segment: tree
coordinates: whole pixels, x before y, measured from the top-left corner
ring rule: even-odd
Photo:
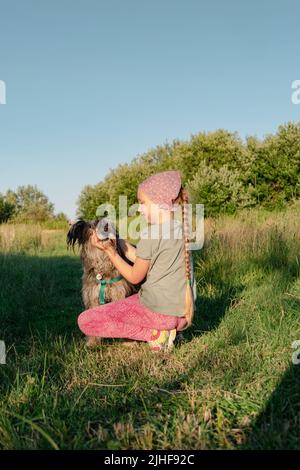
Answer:
[[[12,203],[8,202],[0,193],[0,223],[4,223],[8,221],[13,215],[15,208],[15,207]]]
[[[270,134],[265,137],[263,141],[252,138],[248,138],[247,143],[248,149],[254,156],[250,179],[255,188],[256,195],[258,202],[269,209],[273,209],[277,207],[283,207],[286,202],[292,199],[300,197],[300,124],[289,122],[279,127],[275,135]]]
[[[37,188],[37,186],[28,185],[26,186],[20,186],[17,190],[15,194],[15,200],[16,202],[14,219],[18,221],[29,221],[27,220],[38,222],[44,221],[54,217],[54,205],[49,201],[47,196],[43,192]],[[12,197],[11,192],[9,195],[11,199]]]

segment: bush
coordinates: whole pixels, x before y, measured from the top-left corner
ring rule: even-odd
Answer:
[[[6,201],[4,197],[0,195],[0,223],[2,223],[6,222],[13,216],[14,210],[14,205]]]
[[[205,216],[214,216],[220,213],[234,213],[238,208],[242,208],[254,206],[256,202],[255,198],[253,194],[254,188],[250,185],[247,189],[241,180],[240,173],[236,170],[230,170],[228,165],[223,165],[217,170],[207,164],[204,160],[199,166],[199,168],[194,178],[187,186],[191,196],[191,202],[196,203],[200,201],[204,204]]]
[[[117,208],[119,195],[128,195],[128,206],[136,202],[136,195],[138,184],[151,174],[168,169],[176,169],[181,172],[183,184],[190,188],[194,202],[205,204],[207,213],[215,215],[220,212],[232,213],[240,208],[261,205],[268,209],[279,209],[300,196],[300,123],[289,122],[279,127],[276,135],[267,135],[262,141],[250,135],[244,143],[237,134],[222,129],[207,133],[202,132],[192,136],[188,141],[174,140],[171,144],[167,143],[138,156],[130,164],[123,164],[110,171],[103,180],[94,186],[86,186],[81,193],[78,202],[78,215],[92,220],[95,216],[97,207],[104,202],[109,202]]]

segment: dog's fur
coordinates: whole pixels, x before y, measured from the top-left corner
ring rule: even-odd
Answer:
[[[99,305],[99,300],[100,284],[97,284],[96,275],[101,274],[103,279],[109,280],[121,274],[114,266],[105,252],[93,246],[90,239],[93,232],[94,232],[99,221],[106,218],[91,221],[79,220],[72,225],[69,230],[67,236],[67,244],[69,248],[78,245],[80,249],[80,255],[83,267],[82,286],[82,297],[85,308],[88,309]],[[134,285],[130,283],[124,278],[121,280],[105,286],[105,301],[106,303],[121,299],[138,292],[141,283]],[[103,239],[103,243],[113,243],[119,255],[132,265],[132,263],[126,258],[121,240],[117,231],[115,229],[115,235],[112,239],[108,237]],[[108,222],[104,229],[108,232]]]

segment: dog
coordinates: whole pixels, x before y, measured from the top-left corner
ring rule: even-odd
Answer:
[[[98,306],[102,304],[122,299],[138,292],[143,281],[138,284],[134,285],[128,282],[115,267],[106,253],[106,252],[95,247],[91,243],[91,236],[98,226],[97,235],[104,243],[112,243],[120,256],[127,262],[132,265],[133,263],[126,258],[123,245],[119,236],[118,232],[109,220],[104,217],[90,221],[80,219],[70,225],[66,240],[68,248],[74,249],[76,245],[79,247],[83,269],[82,282],[82,299],[86,309]],[[94,346],[97,339],[90,337],[86,343],[90,346]],[[102,230],[99,237],[99,225]]]
[[[104,243],[112,243],[120,256],[132,265],[133,263],[127,259],[123,250],[118,233],[106,218],[90,221],[86,221],[81,219],[74,223],[70,228],[67,235],[67,246],[74,248],[77,243],[80,249],[80,255],[83,267],[82,286],[82,297],[85,308],[88,309],[100,305],[100,280],[111,280],[121,275],[104,251],[100,250],[92,245],[90,240],[92,235],[100,221],[103,223],[103,235],[101,238]],[[106,303],[121,299],[138,292],[140,286],[131,284],[124,277],[120,280],[106,285],[104,298]]]

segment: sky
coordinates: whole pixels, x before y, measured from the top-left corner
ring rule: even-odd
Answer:
[[[71,218],[75,217],[77,199],[84,186],[93,185],[102,180],[109,171],[158,145],[178,139],[187,140],[195,133],[213,131],[221,128],[238,132],[242,138],[252,134],[262,139],[267,133],[275,133],[279,125],[289,121],[300,121],[300,106],[292,103],[292,82],[300,79],[300,43],[299,28],[300,4],[298,0],[208,0],[0,0],[0,80],[6,84],[6,104],[0,104],[0,193],[28,184],[37,185],[55,205],[55,212],[64,212]]]

